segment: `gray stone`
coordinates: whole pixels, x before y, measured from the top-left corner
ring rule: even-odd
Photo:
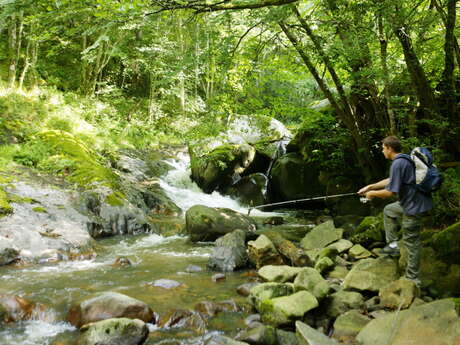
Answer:
[[[361,294],[357,292],[345,291],[340,291],[331,295],[328,299],[326,310],[327,315],[335,318],[349,310],[356,309],[361,309],[364,304],[364,299]]]
[[[282,283],[293,280],[297,274],[304,269],[300,267],[293,267],[285,265],[266,265],[258,270],[258,275],[266,281],[271,282],[275,282]]]
[[[333,332],[334,337],[349,336],[354,336],[358,334],[365,325],[371,321],[371,319],[363,314],[357,310],[350,310],[343,314],[338,316],[334,324],[334,334]]]
[[[367,290],[376,292],[398,278],[397,266],[394,260],[388,257],[381,257],[376,259],[366,259],[358,261],[346,277],[344,281],[344,289],[350,290],[353,289],[362,291]]]
[[[265,325],[261,325],[256,327],[248,329],[242,332],[237,336],[237,340],[241,340],[250,344],[263,345],[278,345],[276,330],[271,326]]]
[[[300,319],[309,311],[317,307],[318,303],[317,299],[310,293],[306,291],[300,291],[288,296],[280,297],[262,301],[259,307],[262,321],[265,323],[276,326],[285,325]]]
[[[401,277],[400,279],[389,284],[381,289],[379,293],[380,301],[381,305],[388,308],[395,309],[405,309],[409,307],[414,299],[418,294],[418,289],[414,282]]]
[[[455,302],[451,299],[443,299],[406,310],[387,314],[373,320],[365,326],[357,336],[357,340],[360,345],[402,345],[410,344],[453,345],[458,344],[460,337],[460,319],[457,313]]]
[[[7,265],[18,259],[20,257],[19,252],[19,251],[13,248],[0,248],[0,266]]]
[[[274,245],[268,237],[264,235],[260,235],[255,241],[249,241],[247,245],[249,260],[253,264],[258,268],[267,265],[280,265],[283,263],[283,259],[277,250]]]
[[[78,344],[81,345],[140,345],[144,343],[148,336],[149,332],[147,325],[142,321],[137,319],[119,318],[113,318],[89,324],[88,326],[82,329],[83,333],[80,337]]]
[[[152,282],[151,285],[155,287],[160,287],[166,289],[171,289],[176,288],[182,285],[183,284],[174,280],[166,279],[159,279]]]
[[[111,318],[124,318],[139,319],[145,322],[150,322],[153,317],[153,311],[148,305],[143,302],[128,296],[114,292],[106,292],[91,298],[87,299],[80,303],[75,304],[68,312],[67,319],[70,323],[77,327],[90,323]]]
[[[339,345],[335,340],[330,338],[304,323],[299,321],[295,322],[296,329],[296,333],[299,340],[299,345]]]
[[[230,272],[246,266],[248,260],[248,256],[246,250],[246,242],[245,244],[246,235],[243,230],[236,230],[223,236],[216,240],[214,248],[207,265],[211,270],[226,272]]]
[[[253,232],[255,229],[255,222],[250,218],[242,214],[227,208],[213,208],[201,205],[194,205],[186,211],[186,229],[192,242],[203,241],[214,241],[218,238],[237,229],[247,232]]]
[[[301,247],[306,250],[310,250],[316,248],[324,248],[329,244],[333,242],[337,241],[342,238],[343,230],[339,228],[335,228],[333,221],[329,220],[319,225],[314,228],[307,234],[305,236],[300,243]]]
[[[249,296],[251,289],[260,284],[261,283],[255,282],[250,282],[241,285],[237,287],[237,293],[242,296],[246,297]]]
[[[319,300],[323,299],[329,293],[330,289],[329,283],[324,279],[318,271],[312,268],[303,268],[296,277],[294,281],[294,287],[296,291],[305,290],[311,293]]]

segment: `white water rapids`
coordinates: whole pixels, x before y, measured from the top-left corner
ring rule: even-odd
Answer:
[[[129,256],[134,266],[142,267],[143,271],[139,275],[145,273],[145,262],[152,259],[154,255],[188,261],[199,260],[204,261],[210,254],[211,250],[209,246],[199,246],[193,247],[185,245],[186,239],[176,236],[166,238],[155,234],[136,237],[128,237],[110,244],[108,252],[90,260],[70,261],[61,261],[54,264],[38,265],[18,269],[0,268],[0,281],[5,282],[1,287],[8,289],[3,291],[18,295],[27,294],[32,295],[31,300],[39,296],[43,296],[44,303],[50,306],[49,314],[55,314],[53,302],[60,303],[60,313],[64,314],[62,310],[68,308],[66,304],[84,289],[88,288],[90,292],[119,287],[119,291],[123,289],[131,291],[126,282],[117,280],[117,272],[111,272],[114,259],[120,256]],[[237,201],[216,192],[209,194],[203,193],[196,184],[190,180],[189,156],[185,154],[179,154],[178,159],[170,159],[166,162],[173,168],[161,179],[160,184],[170,198],[184,211],[194,205],[199,204],[211,207],[220,207],[229,208],[247,214],[247,208],[241,205]],[[46,321],[46,316],[38,320],[27,321],[9,325],[0,325],[0,345],[53,345],[57,336],[61,336],[67,333],[75,333],[75,328],[65,321]],[[99,281],[87,281],[88,287],[81,287],[85,281],[111,274],[110,278],[103,278]],[[267,214],[255,209],[251,215],[258,215]],[[158,265],[164,265],[162,260]]]

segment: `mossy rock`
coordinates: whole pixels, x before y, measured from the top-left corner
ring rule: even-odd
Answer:
[[[365,217],[356,229],[354,233],[350,239],[353,243],[361,245],[365,247],[369,247],[373,244],[377,242],[384,242],[384,236],[383,217],[379,216],[380,217],[367,216],[369,217]]]
[[[39,213],[47,213],[47,210],[45,208],[38,206],[31,209],[34,210],[32,211]]]
[[[460,264],[460,221],[457,222],[433,236],[431,240],[428,244],[432,246],[436,251],[439,256],[450,263]]]

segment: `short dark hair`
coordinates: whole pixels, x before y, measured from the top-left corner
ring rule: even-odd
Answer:
[[[395,136],[387,136],[382,140],[382,144],[387,147],[392,148],[394,152],[399,153],[401,152],[402,148],[401,141]]]

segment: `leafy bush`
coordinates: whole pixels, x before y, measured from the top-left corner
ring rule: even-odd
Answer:
[[[52,154],[53,151],[47,143],[39,139],[31,139],[24,144],[18,147],[16,151],[12,157],[14,162],[30,167],[37,167],[38,163],[47,157]]]
[[[448,225],[460,220],[460,165],[455,168],[450,168],[443,171],[444,181],[441,189],[433,194],[433,199],[435,206],[432,216],[433,220],[435,226],[441,226]]]

